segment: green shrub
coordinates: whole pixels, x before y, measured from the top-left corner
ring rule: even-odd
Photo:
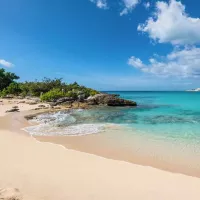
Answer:
[[[74,91],[69,91],[64,95],[67,97],[71,97],[76,99],[78,96],[78,94]]]
[[[9,94],[14,95],[19,95],[22,91],[20,87],[20,84],[15,82],[11,83],[10,84],[10,85],[2,90],[1,95],[3,97],[7,96],[5,95],[11,95]]]
[[[51,90],[50,91],[45,93],[42,95],[41,95],[40,99],[41,97],[41,101],[53,101],[60,98],[65,97],[65,93],[61,92],[63,91],[58,88],[55,88]]]
[[[20,84],[19,84],[15,82],[11,83],[6,89],[8,92],[8,94],[19,95],[22,91],[20,87]]]
[[[93,95],[99,94],[99,92],[95,90],[92,90],[91,88],[90,92],[90,96],[95,96]]]

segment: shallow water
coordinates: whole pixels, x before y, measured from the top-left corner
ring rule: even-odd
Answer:
[[[33,121],[40,124],[25,128],[29,133],[36,136],[75,136],[95,134],[101,135],[111,141],[116,142],[117,146],[121,145],[120,151],[124,151],[123,155],[127,154],[124,158],[128,156],[128,160],[132,160],[131,155],[137,154],[145,160],[155,160],[148,163],[154,166],[155,161],[160,163],[158,167],[169,169],[173,171],[173,164],[180,169],[184,168],[183,172],[190,171],[188,174],[195,174],[200,175],[200,93],[190,92],[112,92],[126,99],[134,100],[138,103],[138,107],[101,107],[89,110],[74,110],[49,114],[43,114]],[[101,148],[99,147],[98,154],[101,155]],[[113,134],[108,134],[114,128]],[[108,152],[110,145],[107,145]],[[91,140],[95,143],[95,140]],[[142,163],[146,164],[146,161]]]

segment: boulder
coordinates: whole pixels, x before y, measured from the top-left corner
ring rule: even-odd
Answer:
[[[135,106],[137,105],[136,102],[132,101],[119,98],[118,95],[108,94],[100,93],[102,94],[98,94],[93,96],[88,97],[87,101],[88,105],[99,105],[103,104],[101,105],[116,106]]]
[[[12,109],[5,111],[8,112],[19,112],[19,109],[17,108],[12,108]]]
[[[43,105],[38,105],[39,108],[45,108],[47,106]]]
[[[36,105],[37,103],[38,102],[32,101],[27,103],[30,105]]]
[[[51,102],[49,103],[51,107],[66,103],[69,103],[74,101],[76,100],[72,97],[64,97],[60,98],[56,100],[53,102]]]
[[[84,102],[85,98],[85,94],[79,94],[78,97],[78,101],[80,102]]]
[[[18,104],[25,103],[27,102],[24,101],[19,101]]]
[[[112,99],[108,100],[107,105],[110,106],[137,106],[136,102],[128,100],[121,99],[119,98],[115,98],[117,99]]]

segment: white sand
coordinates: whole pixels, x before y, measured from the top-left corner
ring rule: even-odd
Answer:
[[[42,103],[37,104],[33,105],[29,105],[28,103],[32,102],[32,100],[22,99],[18,100],[20,99],[13,99],[9,100],[5,99],[0,99],[0,116],[5,116],[7,114],[6,111],[12,109],[13,106],[18,106],[19,110],[22,111],[26,111],[31,110],[39,107],[37,106],[39,105],[43,105],[48,106],[48,104]],[[24,101],[27,103],[19,103],[23,101]]]
[[[47,143],[41,143],[32,138],[25,135],[0,129],[0,188],[18,188],[20,192],[25,200],[130,200],[200,200],[200,179],[179,174],[175,174],[148,167],[136,165],[119,161],[115,161],[84,153],[65,149],[61,146]],[[0,126],[4,119],[0,116]]]

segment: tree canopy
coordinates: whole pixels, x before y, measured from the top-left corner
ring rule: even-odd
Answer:
[[[20,78],[15,74],[10,72],[6,72],[5,69],[1,68],[0,71],[0,91],[7,87],[16,80]]]

